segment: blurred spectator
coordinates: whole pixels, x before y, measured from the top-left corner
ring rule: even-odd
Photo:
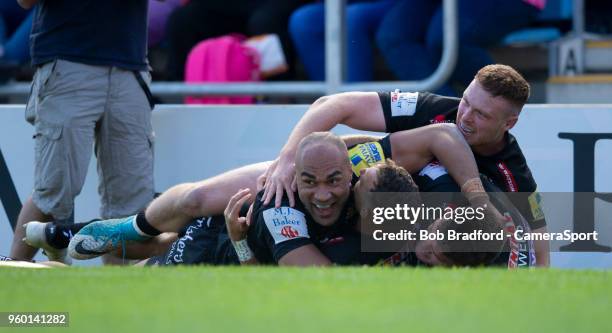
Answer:
[[[18,0],[22,6],[29,8],[36,5],[30,39],[32,63],[36,68],[25,113],[26,120],[34,125],[35,160],[34,189],[19,213],[10,256],[22,260],[31,260],[36,250],[24,243],[24,224],[31,221],[68,221],[73,214],[75,197],[81,192],[94,148],[98,164],[99,184],[98,189],[101,199],[100,215],[106,218],[130,215],[143,209],[153,198],[153,150],[154,138],[151,120],[152,101],[149,88],[150,80],[147,57],[147,16],[148,0]]]
[[[0,59],[6,62],[10,62],[16,64],[23,64],[29,62],[29,35],[32,24],[33,13],[20,7],[16,0],[2,0],[0,3]]]
[[[376,31],[383,17],[397,0],[363,0],[359,1],[351,1],[347,8],[346,16],[347,32],[347,81],[371,81],[373,76],[373,39]],[[320,81],[325,79],[325,32],[324,25],[325,17],[324,2],[319,2],[301,7],[292,14],[289,23],[289,30],[299,57],[303,64],[310,79]]]
[[[384,18],[377,33],[377,43],[390,69],[401,80],[421,80],[432,74],[439,64],[443,42],[443,13],[441,0],[400,0]],[[540,10],[544,7],[546,0],[461,0],[456,2],[458,7],[458,18],[459,54],[456,68],[451,78],[451,83],[467,86],[479,69],[493,62],[486,48],[497,43],[510,32],[527,26],[535,19]],[[447,95],[457,95],[448,83],[436,92]]]
[[[206,39],[232,33],[240,33],[249,36],[271,33],[278,34],[281,40],[287,61],[291,64],[293,58],[293,53],[287,30],[289,15],[298,7],[307,1],[304,0],[191,0],[186,5],[175,10],[170,16],[167,26],[167,36],[169,44],[168,74],[172,80],[182,80],[184,76],[184,70],[186,58],[191,49],[199,42]],[[293,66],[290,65],[290,73]]]
[[[161,1],[157,0],[149,0],[148,19],[148,46],[150,47],[155,46],[163,40],[165,36],[166,24],[168,19],[171,14],[182,2],[182,0],[165,0]]]

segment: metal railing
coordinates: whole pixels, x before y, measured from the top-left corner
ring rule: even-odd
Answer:
[[[458,33],[457,0],[443,0],[443,27],[444,33],[443,52],[440,64],[431,76],[420,81],[397,81],[375,82],[345,83],[346,47],[346,37],[345,14],[346,0],[325,0],[325,66],[326,80],[322,82],[304,81],[272,82],[188,84],[177,82],[152,82],[151,89],[153,94],[160,97],[170,97],[196,95],[256,95],[279,96],[318,96],[340,92],[360,90],[364,91],[400,89],[405,91],[428,90],[434,90],[444,84],[454,69],[457,60],[458,48]],[[29,92],[29,83],[14,83],[0,87],[0,96],[26,96]]]
[[[579,36],[584,35],[585,31],[585,25],[584,4],[584,0],[573,0],[573,4],[572,27],[573,33]]]

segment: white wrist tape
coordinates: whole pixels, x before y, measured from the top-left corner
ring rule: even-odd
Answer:
[[[237,254],[238,258],[240,262],[245,262],[251,260],[254,256],[254,255],[248,244],[246,239],[241,239],[243,240],[236,241],[232,241],[232,244]]]

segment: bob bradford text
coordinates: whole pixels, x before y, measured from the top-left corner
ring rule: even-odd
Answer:
[[[598,231],[586,233],[576,233],[569,230],[565,230],[561,232],[535,233],[529,233],[519,228],[511,234],[503,230],[493,233],[488,233],[481,230],[475,230],[471,232],[458,232],[454,230],[448,230],[444,233],[438,230],[431,232],[425,229],[417,231],[408,230],[404,230],[397,232],[385,232],[379,229],[372,232],[373,239],[379,241],[403,241],[426,240],[447,240],[451,241],[468,240],[503,240],[504,238],[513,236],[517,241],[538,240],[549,240],[568,241],[573,242],[579,240],[598,240]]]

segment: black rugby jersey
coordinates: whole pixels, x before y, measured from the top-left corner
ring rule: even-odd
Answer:
[[[267,264],[277,263],[284,255],[293,250],[312,243],[326,255],[329,249],[329,260],[337,264],[346,264],[351,257],[343,250],[334,249],[332,245],[343,242],[346,236],[356,234],[355,227],[356,223],[352,195],[348,199],[338,221],[331,226],[327,227],[317,224],[304,207],[303,203],[299,200],[299,196],[295,192],[296,204],[290,208],[288,198],[284,195],[280,208],[274,208],[274,201],[265,206],[260,199],[264,191],[260,191],[256,199],[252,217],[252,221],[247,234],[247,241],[255,256],[260,263]]]
[[[172,243],[164,254],[149,259],[147,265],[165,266],[176,265],[197,265],[201,264],[214,265],[238,265],[240,263],[228,235],[223,214],[214,216],[195,218],[188,224],[181,229],[176,240]],[[245,216],[248,205],[241,211],[241,216]]]
[[[334,226],[327,228],[317,225],[304,211],[302,206],[296,206],[294,211],[288,209],[288,200],[283,200],[283,207],[278,209],[278,214],[272,214],[273,218],[279,219],[279,226],[288,227],[285,232],[281,227],[281,235],[288,240],[274,245],[274,227],[270,230],[265,220],[255,220],[251,225],[247,240],[256,257],[261,263],[268,264],[276,263],[283,255],[296,248],[311,243],[318,247],[320,251],[334,263],[340,265],[346,265],[356,263],[360,249],[359,235],[351,219],[352,204],[348,204],[339,221]],[[228,234],[223,214],[218,216],[195,218],[179,232],[177,241],[173,242],[165,254],[151,258],[147,264],[160,266],[173,265],[196,265],[200,264],[217,265],[227,265],[240,264]],[[309,238],[299,235],[300,227],[293,223],[289,222],[291,216],[300,216],[300,212],[304,214]],[[248,210],[249,204],[242,207],[240,215],[245,216]]]
[[[536,229],[546,225],[540,204],[536,183],[527,164],[524,156],[516,140],[512,134],[506,133],[505,137],[506,145],[500,152],[490,156],[483,156],[473,153],[480,172],[488,177],[501,189],[506,192],[525,192],[532,194],[528,196],[512,197],[514,204],[528,221],[532,229]],[[392,133],[398,131],[411,129],[442,122],[455,123],[460,98],[447,97],[425,92],[403,93],[398,91],[378,93],[385,118],[386,131]],[[387,157],[391,158],[390,146],[387,141],[387,147],[383,146],[388,149]]]

